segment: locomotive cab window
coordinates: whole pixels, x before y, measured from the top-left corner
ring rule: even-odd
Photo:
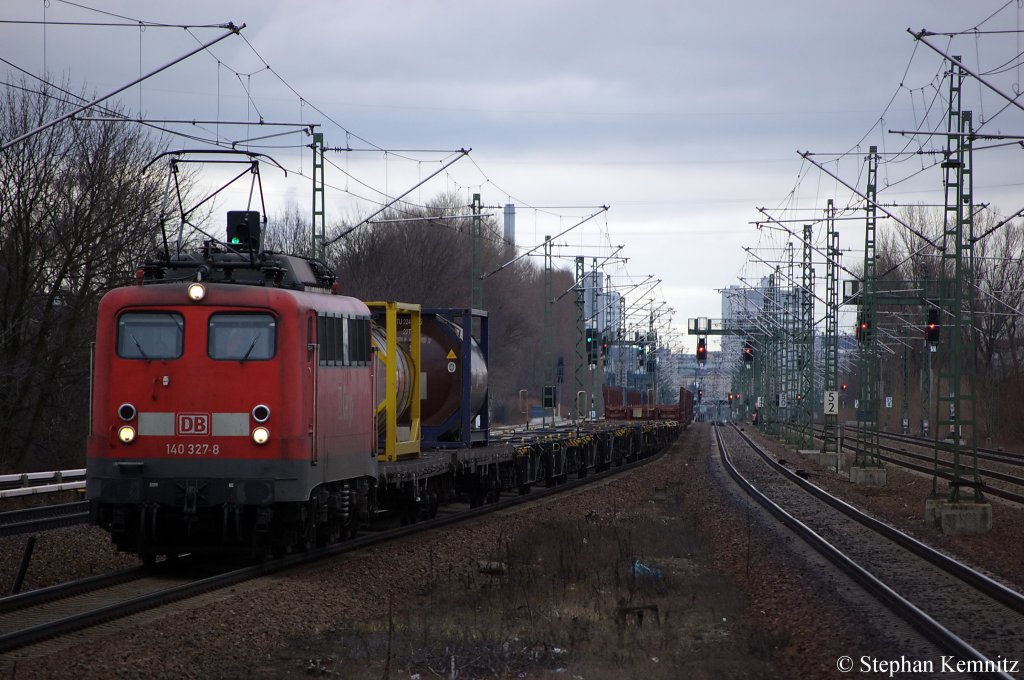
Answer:
[[[266,314],[244,314],[218,313],[211,316],[209,321],[208,342],[208,355],[215,360],[231,360],[235,361],[268,360],[274,357],[276,346],[276,322],[273,316]]]
[[[117,350],[118,356],[125,359],[157,360],[178,359],[183,353],[183,333],[184,319],[180,313],[147,311],[145,312],[127,312],[119,316],[117,334]]]

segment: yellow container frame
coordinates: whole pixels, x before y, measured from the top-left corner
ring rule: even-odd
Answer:
[[[377,459],[382,462],[394,462],[400,458],[417,457],[421,451],[421,306],[417,304],[393,302],[366,302],[369,309],[376,314],[383,313],[386,345],[382,362],[385,372],[385,393],[383,401],[377,406],[377,413],[385,412],[385,433],[383,451],[378,451]],[[410,335],[408,356],[410,360],[409,375],[410,406],[408,423],[399,423],[397,416],[397,384],[398,320],[400,316],[409,318]],[[399,429],[407,425],[407,433]]]

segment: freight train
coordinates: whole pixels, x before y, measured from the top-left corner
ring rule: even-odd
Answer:
[[[522,436],[492,442],[487,417],[487,314],[474,310],[425,310],[412,304],[369,303],[340,294],[334,273],[317,260],[262,250],[258,212],[229,212],[227,241],[207,240],[201,252],[149,260],[137,270],[135,285],[113,289],[100,301],[92,372],[91,429],[88,441],[87,493],[92,521],[109,532],[118,549],[139,555],[145,562],[189,552],[257,556],[305,549],[346,538],[360,525],[388,512],[408,521],[435,514],[439,504],[460,496],[477,505],[510,488],[525,492],[535,482],[554,483],[568,475],[617,463],[663,444],[668,430],[616,427],[605,437],[579,434],[541,441]]]

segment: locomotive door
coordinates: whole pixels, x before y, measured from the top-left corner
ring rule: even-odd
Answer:
[[[319,432],[318,423],[319,401],[318,393],[319,385],[319,359],[320,351],[319,338],[314,342],[313,333],[315,313],[310,313],[307,319],[307,371],[310,377],[309,381],[311,393],[310,444],[311,466],[319,465]]]

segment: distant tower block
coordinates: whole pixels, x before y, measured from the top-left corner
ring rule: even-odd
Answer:
[[[511,203],[504,205],[504,239],[507,244],[511,245],[515,245],[515,205]]]

